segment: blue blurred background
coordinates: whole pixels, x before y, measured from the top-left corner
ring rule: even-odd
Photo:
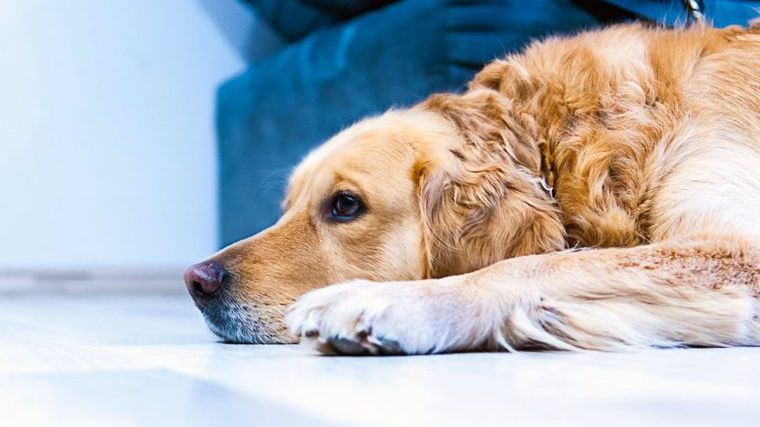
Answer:
[[[245,72],[225,82],[219,91],[217,120],[220,156],[220,234],[222,244],[228,244],[270,226],[278,216],[282,188],[291,167],[310,149],[351,122],[394,106],[408,106],[435,92],[460,90],[485,63],[520,49],[532,39],[555,34],[564,34],[635,19],[668,26],[682,26],[699,11],[716,25],[743,24],[757,15],[758,1],[737,0],[530,0],[245,0],[288,44],[264,59],[251,63]]]

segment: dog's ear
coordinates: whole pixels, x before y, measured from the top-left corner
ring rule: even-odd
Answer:
[[[499,214],[499,206],[509,190],[509,173],[505,167],[494,165],[477,168],[466,165],[467,160],[452,154],[450,161],[433,163],[429,162],[422,162],[418,165],[417,183],[419,206],[421,217],[423,252],[425,256],[428,277],[441,277],[475,270],[503,258],[495,254],[488,243],[491,239],[486,235],[489,229],[495,228],[498,233],[508,232],[494,227],[492,216]],[[480,242],[474,253],[465,249],[474,242]]]
[[[423,103],[423,108],[437,112],[453,124],[463,144],[462,150],[471,151],[474,157],[473,162],[490,163],[506,161],[516,163],[538,174],[541,160],[536,120],[531,115],[515,110],[511,99],[492,89],[479,88],[469,91],[463,95],[447,94],[433,95]]]
[[[457,133],[457,146],[447,148],[445,152],[435,151],[436,155],[422,154],[415,169],[423,232],[423,250],[427,258],[428,276],[439,277],[472,271],[506,258],[557,249],[564,245],[564,234],[556,207],[540,186],[540,159],[533,123],[514,117],[508,101],[492,90],[480,89],[461,95],[437,95],[427,100],[423,107],[440,114],[450,122]]]

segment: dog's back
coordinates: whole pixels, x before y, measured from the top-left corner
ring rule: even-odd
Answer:
[[[677,41],[670,50],[657,45],[669,42],[655,42],[652,51],[657,52],[663,62],[673,61],[663,55],[685,56],[683,68],[672,68],[672,90],[680,97],[672,107],[674,134],[659,141],[659,152],[651,156],[656,179],[649,185],[655,190],[650,214],[651,236],[659,240],[674,236],[696,233],[719,233],[760,238],[760,224],[757,220],[757,214],[760,210],[760,25],[747,30],[733,28],[724,30],[696,29],[684,35],[687,41]],[[683,44],[699,47],[699,51],[682,52],[689,47]]]
[[[676,31],[626,24],[567,38],[552,38],[532,44],[525,52],[490,64],[476,78],[470,88],[496,89],[515,100],[516,113],[533,116],[547,138],[539,141],[550,169],[548,179],[557,189],[570,240],[585,246],[630,246],[684,234],[696,229],[760,235],[760,226],[753,214],[760,211],[760,23],[748,29],[734,27],[721,30],[702,26]]]

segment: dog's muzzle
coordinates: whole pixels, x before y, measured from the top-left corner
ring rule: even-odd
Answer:
[[[247,305],[238,303],[233,296],[231,289],[233,278],[231,273],[226,270],[222,264],[216,261],[207,261],[190,266],[184,274],[184,280],[188,290],[197,308],[201,311],[208,326],[211,331],[228,342],[247,343],[254,343],[261,342],[257,329],[255,316]]]

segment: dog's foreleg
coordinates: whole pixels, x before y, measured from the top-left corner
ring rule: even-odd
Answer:
[[[612,350],[630,347],[709,346],[760,345],[760,313],[758,295],[760,288],[760,253],[757,248],[732,239],[687,239],[625,249],[610,249],[565,253],[514,260],[524,285],[538,289],[538,300],[509,314],[503,330],[506,340],[517,346],[536,344],[559,348],[566,346],[573,348]]]
[[[387,283],[353,282],[327,287],[307,294],[295,304],[288,318],[290,326],[295,333],[314,339],[321,350],[351,353],[426,353],[465,350],[537,347],[541,348],[613,350],[645,347],[760,345],[760,251],[756,246],[731,238],[689,238],[630,248],[589,250],[539,255],[506,260],[470,274],[432,280]]]

